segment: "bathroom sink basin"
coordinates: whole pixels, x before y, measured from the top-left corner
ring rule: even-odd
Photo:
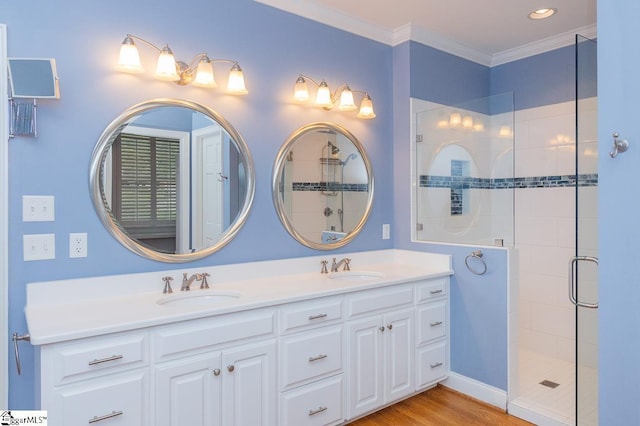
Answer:
[[[234,300],[240,297],[240,293],[226,292],[217,292],[193,290],[182,294],[166,296],[158,300],[156,303],[160,305],[171,306],[209,306],[223,303]]]
[[[346,271],[344,272],[340,272],[329,274],[328,278],[337,280],[352,281],[359,281],[374,280],[379,279],[384,277],[385,275],[382,273],[371,271]]]

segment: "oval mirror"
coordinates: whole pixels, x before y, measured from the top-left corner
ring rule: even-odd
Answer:
[[[133,252],[150,259],[166,262],[184,262],[202,258],[220,249],[234,237],[245,222],[253,200],[255,183],[253,163],[247,145],[237,131],[219,114],[207,107],[190,101],[171,99],[157,99],[132,106],[119,116],[104,130],[93,152],[90,171],[90,183],[94,207],[105,227],[116,239]]]
[[[338,125],[329,123],[312,123],[297,130],[290,136],[279,151],[274,167],[272,185],[274,206],[280,219],[290,235],[307,247],[323,250],[334,249],[346,245],[358,234],[369,216],[374,192],[374,183],[371,165],[362,145],[350,132]]]

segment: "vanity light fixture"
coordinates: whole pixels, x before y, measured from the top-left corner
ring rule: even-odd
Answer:
[[[206,53],[199,53],[188,63],[176,60],[171,49],[166,45],[161,49],[143,38],[128,33],[121,45],[118,67],[119,71],[130,73],[143,73],[144,69],[141,64],[138,50],[134,38],[159,51],[159,56],[154,77],[160,80],[171,81],[181,85],[193,84],[195,86],[207,88],[213,88],[217,87],[213,71],[213,62],[225,62],[233,64],[230,70],[227,85],[227,92],[231,94],[243,95],[249,93],[246,89],[242,70],[237,61],[228,59],[210,59]]]
[[[557,8],[542,8],[533,11],[529,13],[528,17],[535,20],[544,19],[548,18],[552,16],[557,12]]]
[[[310,98],[307,84],[307,80],[312,82],[317,88],[315,100],[315,104],[328,110],[332,109],[337,102],[338,104],[337,109],[341,111],[350,111],[358,109],[354,97],[354,92],[363,95],[357,115],[358,118],[367,119],[371,119],[376,117],[373,108],[373,104],[371,98],[367,92],[351,89],[348,84],[341,85],[333,94],[324,79],[319,83],[306,75],[300,74],[295,83],[294,92],[294,100],[301,102],[307,102]]]

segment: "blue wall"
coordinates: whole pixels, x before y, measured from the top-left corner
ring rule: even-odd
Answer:
[[[185,98],[207,105],[226,117],[244,137],[254,158],[256,170],[256,191],[254,205],[247,222],[235,240],[217,253],[205,259],[185,265],[185,270],[211,265],[321,254],[301,246],[286,233],[273,210],[270,185],[272,168],[278,148],[294,130],[304,124],[317,121],[333,121],[348,128],[362,142],[370,157],[377,182],[373,211],[360,237],[339,252],[392,248],[392,240],[381,240],[382,223],[391,223],[393,178],[389,160],[392,156],[392,48],[248,0],[192,2],[188,7],[176,7],[176,2],[164,0],[134,2],[117,0],[106,2],[28,0],[3,3],[1,21],[8,25],[8,57],[55,57],[60,78],[61,100],[39,102],[39,137],[11,139],[9,151],[10,331],[26,332],[24,316],[25,286],[28,282],[181,268],[144,259],[123,248],[105,231],[93,209],[88,184],[88,167],[92,150],[103,129],[127,107],[144,100],[161,97]],[[128,32],[160,44],[169,43],[178,60],[188,61],[196,54],[205,50],[211,57],[236,58],[244,70],[249,94],[243,97],[224,96],[222,89],[212,91],[155,81],[148,72],[144,75],[121,74],[115,71],[120,44]],[[300,72],[326,81],[334,88],[347,81],[352,88],[370,91],[378,117],[373,120],[358,120],[353,113],[331,112],[295,104],[291,101],[294,82]],[[24,374],[18,378],[10,358],[10,408],[33,408],[33,352],[27,344],[22,347]],[[56,233],[56,259],[50,261],[22,262],[22,234]],[[21,222],[22,195],[54,194],[56,222],[26,223]],[[68,259],[68,233],[88,232],[88,258]],[[144,67],[152,71],[156,53],[142,45],[138,47]],[[214,64],[219,84],[224,87],[228,65]]]
[[[640,122],[637,117],[638,111],[637,100],[640,96],[640,80],[637,75],[640,62],[637,45],[637,23],[640,19],[640,2],[634,0],[598,1],[598,128],[600,144],[599,155],[599,201],[598,205],[599,249],[599,425],[640,425],[640,406],[637,399],[640,394],[640,288],[638,284],[638,242],[640,238],[638,219],[640,200],[635,184],[640,180]],[[612,149],[612,132],[618,132],[630,142],[630,149],[613,160],[607,153]]]

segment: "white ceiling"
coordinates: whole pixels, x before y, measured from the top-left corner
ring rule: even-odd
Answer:
[[[255,0],[265,4],[390,45],[396,45],[408,40],[415,40],[486,65],[493,65],[570,44],[576,33],[589,37],[596,37],[596,0]],[[544,20],[532,20],[527,17],[530,11],[544,7],[558,9],[556,15]]]

